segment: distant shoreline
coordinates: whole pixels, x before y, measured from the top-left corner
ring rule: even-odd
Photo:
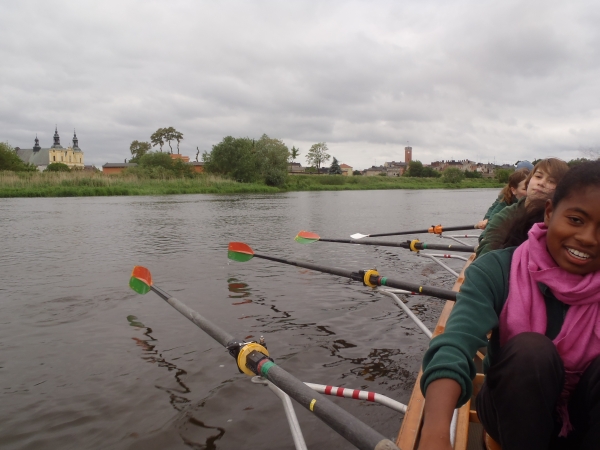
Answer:
[[[241,183],[211,175],[199,175],[192,178],[158,179],[145,178],[129,175],[108,176],[103,174],[76,173],[28,173],[0,172],[0,198],[39,197],[125,196],[155,195],[206,194],[275,193],[305,191],[376,190],[407,189],[455,189],[478,188],[502,188],[503,184],[494,179],[465,179],[458,184],[446,184],[439,178],[424,178],[345,176],[318,175],[296,176],[289,177],[285,188],[278,188],[259,183]]]

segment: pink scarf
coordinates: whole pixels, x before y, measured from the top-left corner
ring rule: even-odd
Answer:
[[[556,298],[562,302],[570,305],[561,330],[553,342],[563,362],[565,369],[565,382],[559,403],[557,407],[562,420],[562,428],[559,436],[566,436],[572,428],[568,416],[567,403],[582,374],[594,358],[600,355],[600,273],[594,272],[584,276],[567,272],[558,266],[546,248],[547,228],[542,222],[534,225],[528,234],[529,239],[516,249],[512,258],[509,283],[509,294],[500,316],[500,341],[501,347],[511,338],[523,332],[533,332],[545,334],[547,323],[546,308],[543,295],[537,285],[538,281],[549,287]]]

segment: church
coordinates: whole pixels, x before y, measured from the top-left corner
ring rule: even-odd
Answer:
[[[39,143],[39,138],[35,137],[35,144],[32,149],[28,149],[16,148],[15,150],[20,159],[26,163],[34,164],[41,172],[51,163],[61,163],[65,164],[70,168],[84,168],[84,154],[78,145],[78,139],[75,132],[73,137],[72,146],[63,149],[60,143],[60,138],[56,127],[55,129],[53,146],[49,148],[42,148]]]

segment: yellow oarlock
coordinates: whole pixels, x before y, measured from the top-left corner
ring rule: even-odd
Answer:
[[[238,355],[237,360],[238,368],[244,373],[250,376],[255,376],[256,374],[251,371],[246,365],[246,360],[248,355],[253,351],[257,351],[264,354],[268,357],[269,353],[267,349],[263,346],[254,342],[252,342],[245,345],[240,351]]]
[[[379,274],[377,270],[372,269],[366,271],[363,278],[363,282],[366,286],[373,287],[377,287],[377,285],[370,282],[370,277],[373,276],[379,276]]]
[[[411,251],[415,252],[419,252],[419,250],[415,248],[415,245],[421,242],[417,239],[413,239],[415,240],[412,240],[409,247]]]

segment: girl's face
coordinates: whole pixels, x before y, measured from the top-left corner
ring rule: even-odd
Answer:
[[[526,180],[527,179],[525,179],[520,182],[516,188],[510,187],[511,191],[513,195],[514,195],[516,199],[520,199],[526,196],[527,195]]]
[[[527,196],[529,200],[540,199],[544,200],[551,197],[556,187],[556,181],[547,173],[543,170],[538,168],[536,170],[531,178],[527,187]]]
[[[600,270],[600,187],[588,187],[565,198],[554,208],[550,200],[546,203],[545,217],[544,221],[548,228],[547,239],[547,249],[557,264],[568,272],[583,275]]]

